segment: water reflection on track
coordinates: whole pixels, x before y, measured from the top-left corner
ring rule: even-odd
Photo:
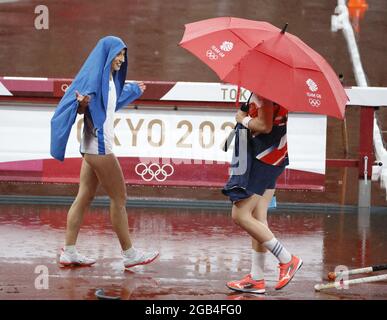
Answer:
[[[269,221],[272,229],[290,250],[304,259],[304,265],[291,284],[279,292],[274,290],[277,274],[276,260],[268,255],[266,271],[267,294],[263,296],[237,294],[229,291],[225,286],[226,281],[243,276],[250,271],[250,240],[231,220],[228,211],[214,211],[178,209],[144,209],[128,208],[130,227],[134,244],[140,248],[154,248],[160,251],[160,258],[148,266],[135,267],[132,271],[125,271],[121,265],[119,244],[111,228],[107,208],[94,208],[86,215],[78,243],[79,252],[98,258],[97,264],[93,267],[75,268],[60,268],[57,263],[59,248],[63,245],[67,207],[59,206],[44,206],[0,205],[0,212],[0,299],[95,299],[95,289],[102,288],[109,295],[119,296],[123,299],[371,299],[387,299],[387,284],[383,282],[353,286],[346,290],[332,289],[316,293],[313,288],[314,284],[326,281],[326,274],[338,265],[346,265],[349,269],[387,262],[386,238],[387,220],[384,213],[339,212],[325,213],[271,211]],[[47,290],[35,288],[37,266],[46,266],[49,273],[49,285]]]

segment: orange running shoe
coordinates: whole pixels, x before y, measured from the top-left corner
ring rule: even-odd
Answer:
[[[292,258],[290,262],[285,264],[280,263],[279,266],[280,272],[279,276],[279,280],[276,286],[275,287],[276,290],[280,290],[288,284],[295,274],[301,267],[303,263],[303,261],[299,258],[293,255],[292,254]]]
[[[261,294],[265,293],[265,284],[264,280],[254,280],[252,279],[250,274],[247,274],[242,280],[229,282],[226,284],[228,288],[237,291],[251,293],[256,293]]]

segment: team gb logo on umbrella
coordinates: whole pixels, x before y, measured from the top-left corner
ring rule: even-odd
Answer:
[[[207,50],[206,55],[210,60],[217,60],[219,57],[224,58],[225,56],[225,52],[229,52],[233,49],[234,45],[232,42],[228,41],[223,41],[223,42],[220,46],[220,48],[214,45],[211,46],[211,49]]]
[[[220,49],[226,52],[228,52],[232,50],[234,45],[232,42],[228,41],[224,41],[220,47]]]
[[[308,86],[310,90],[310,91],[314,92],[318,90],[318,86],[317,85],[313,80],[309,78],[306,82],[306,83]]]
[[[306,82],[306,83],[308,87],[311,92],[308,92],[307,95],[309,99],[309,104],[313,107],[319,107],[321,103],[321,95],[314,92],[318,91],[318,85],[313,80],[309,78]]]

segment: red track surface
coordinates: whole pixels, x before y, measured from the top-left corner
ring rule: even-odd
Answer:
[[[45,206],[16,206],[0,205],[0,232],[2,239],[0,246],[0,299],[95,299],[96,288],[103,288],[106,294],[117,295],[124,299],[259,299],[387,299],[387,282],[355,285],[346,290],[332,289],[316,293],[312,287],[317,283],[326,282],[326,274],[338,265],[346,265],[349,269],[386,262],[387,258],[385,247],[387,222],[383,214],[362,215],[360,219],[356,213],[322,213],[300,212],[292,213],[272,211],[269,222],[274,233],[293,252],[301,256],[305,264],[291,283],[281,291],[274,291],[277,275],[276,260],[269,255],[265,272],[267,280],[267,294],[262,296],[232,293],[224,284],[227,280],[239,278],[250,271],[250,240],[232,221],[228,212],[220,211],[136,209],[128,209],[129,219],[133,241],[136,247],[160,250],[160,257],[150,265],[135,267],[132,272],[124,271],[120,257],[119,245],[110,225],[107,208],[95,208],[86,216],[78,243],[79,251],[98,259],[94,266],[74,269],[60,268],[57,263],[59,249],[63,244],[66,213],[67,207]],[[35,272],[37,266],[47,266],[49,274],[48,289],[35,289],[35,283],[39,274]]]

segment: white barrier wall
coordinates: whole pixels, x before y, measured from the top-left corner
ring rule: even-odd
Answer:
[[[115,152],[118,157],[141,157],[164,158],[195,159],[222,162],[227,162],[231,160],[232,148],[226,153],[220,149],[234,124],[234,111],[215,111],[197,110],[185,111],[181,110],[155,109],[134,110],[124,109],[116,114],[115,127]],[[0,107],[0,163],[26,160],[49,159],[50,133],[50,120],[53,114],[53,108],[49,107],[14,106]],[[326,116],[299,114],[290,114],[288,125],[288,142],[290,162],[289,169],[293,169],[321,174],[325,174],[326,126]],[[82,116],[78,116],[70,136],[66,154],[66,158],[79,157],[79,140],[83,122]]]

